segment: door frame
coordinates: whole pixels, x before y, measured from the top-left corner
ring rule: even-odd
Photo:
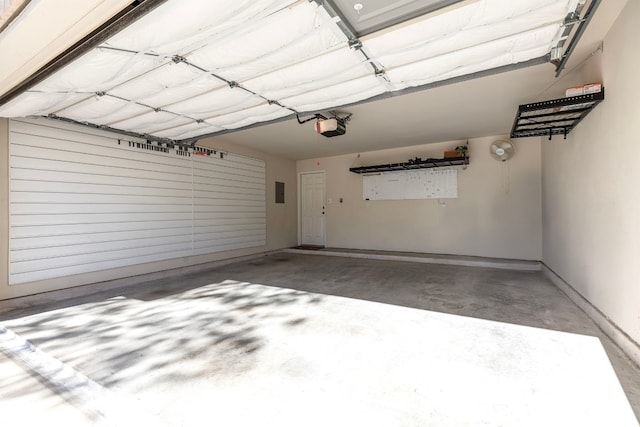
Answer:
[[[300,247],[302,243],[302,227],[301,216],[302,194],[302,175],[314,174],[321,173],[323,176],[323,181],[324,185],[323,194],[324,199],[323,202],[324,207],[325,215],[323,215],[323,246],[326,246],[327,238],[326,240],[327,230],[327,206],[326,201],[327,197],[326,192],[326,170],[315,170],[313,171],[298,172],[297,185],[298,189],[297,193],[298,197],[297,209],[298,213],[297,214],[298,218],[297,223],[298,223],[297,232],[297,243]]]

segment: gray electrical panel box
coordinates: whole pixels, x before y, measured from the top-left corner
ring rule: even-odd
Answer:
[[[275,182],[275,203],[285,203],[285,186],[284,182]]]

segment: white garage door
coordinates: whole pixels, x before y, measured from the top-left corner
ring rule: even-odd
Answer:
[[[227,153],[221,159],[219,153],[208,156],[180,155],[176,150],[149,146],[143,141],[96,130],[45,120],[31,121],[13,119],[10,123],[10,238],[9,283],[16,284],[193,255],[266,245],[265,161]]]

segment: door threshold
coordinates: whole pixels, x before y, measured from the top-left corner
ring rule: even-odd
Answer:
[[[311,250],[321,250],[325,248],[325,246],[315,245],[301,245],[294,247],[294,249]]]

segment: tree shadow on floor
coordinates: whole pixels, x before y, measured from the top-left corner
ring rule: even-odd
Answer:
[[[171,280],[161,280],[125,290],[105,292],[71,300],[45,311],[5,320],[2,324],[28,340],[35,346],[79,371],[104,387],[120,390],[133,395],[144,390],[182,385],[207,379],[221,379],[228,375],[239,375],[254,368],[258,363],[260,351],[268,344],[268,337],[262,331],[266,326],[286,329],[298,327],[306,321],[303,314],[305,306],[318,304],[324,297],[300,291],[231,280],[202,284],[201,277],[194,276]],[[28,389],[15,389],[17,393],[29,394]]]

